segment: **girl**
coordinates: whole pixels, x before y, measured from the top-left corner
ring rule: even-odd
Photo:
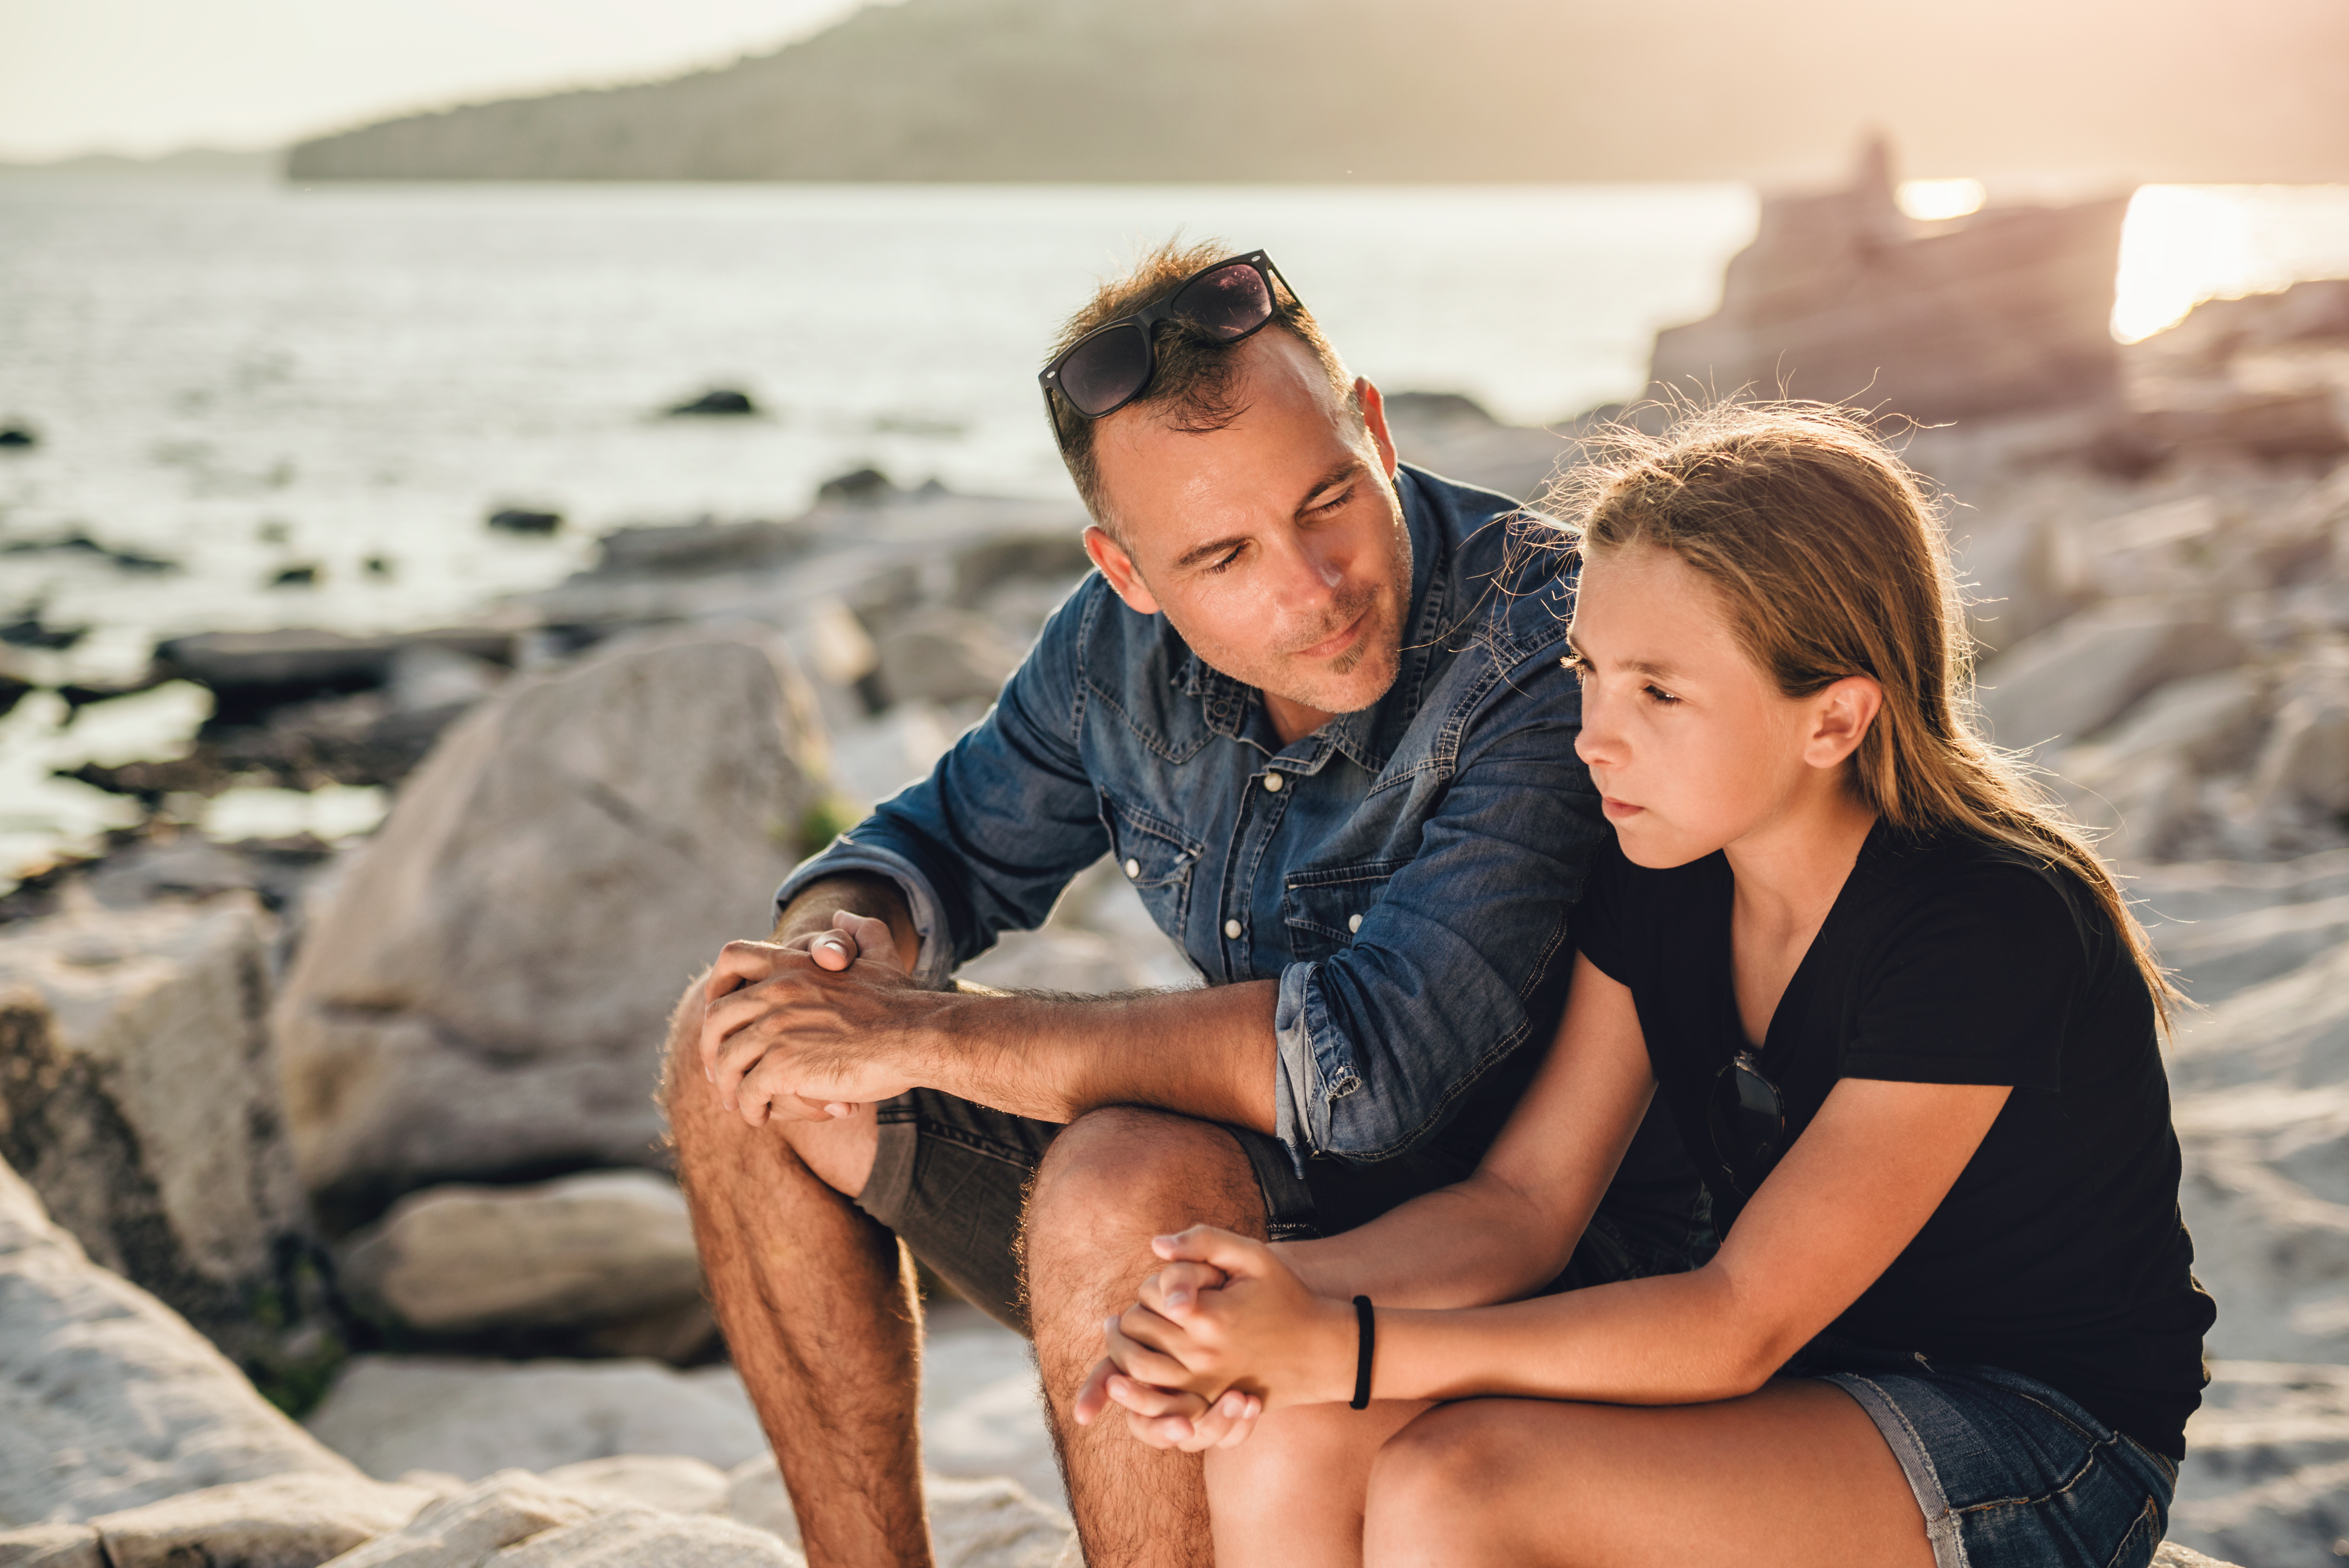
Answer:
[[[1117,1402],[1145,1441],[1206,1450],[1216,1559],[1222,1566],[1373,1563],[2141,1568],[2162,1537],[2213,1307],[2192,1277],[2158,1035],[2174,995],[2104,866],[1968,726],[1966,632],[1941,533],[1911,474],[1859,425],[1826,408],[1743,406],[1691,416],[1660,439],[1621,433],[1560,509],[1582,566],[1569,662],[1585,690],[1579,749],[1618,834],[1578,907],[1572,998],[1543,1071],[1475,1175],[1341,1236],[1274,1247],[1203,1227],[1157,1243],[1169,1265],[1106,1330],[1110,1356],[1083,1391],[1081,1420]],[[1723,1246],[1697,1272],[1547,1295],[1653,1094],[1661,1094],[1712,1192]]]

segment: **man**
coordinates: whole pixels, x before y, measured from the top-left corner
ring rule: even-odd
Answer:
[[[667,1105],[713,1304],[788,1480],[812,1565],[927,1562],[915,1414],[919,1316],[899,1240],[969,1299],[1031,1336],[1086,1560],[1095,1564],[1209,1562],[1198,1461],[1075,1423],[1070,1406],[1101,1345],[1100,1324],[1154,1267],[1149,1237],[1202,1220],[1271,1240],[1345,1229],[1472,1170],[1555,1029],[1571,954],[1566,919],[1604,824],[1574,748],[1579,697],[1560,660],[1569,582],[1559,558],[1502,499],[1398,466],[1377,388],[1351,377],[1266,257],[1163,248],[1077,315],[1043,380],[1061,449],[1094,521],[1085,544],[1098,569],[1055,614],[992,712],[918,784],[792,874],[770,942],[733,944],[680,1006],[671,1037]],[[990,995],[950,988],[949,973],[1008,930],[1037,926],[1071,878],[1106,853],[1201,972],[1204,989],[1109,997]],[[1668,1129],[1651,1121],[1564,1283],[1689,1266],[1710,1244],[1700,1196]]]

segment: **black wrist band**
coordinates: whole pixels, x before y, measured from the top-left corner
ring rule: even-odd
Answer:
[[[1375,1329],[1372,1303],[1366,1295],[1352,1297],[1358,1321],[1359,1339],[1357,1372],[1354,1391],[1349,1408],[1357,1410],[1365,1409],[1369,1404],[1374,1353]]]

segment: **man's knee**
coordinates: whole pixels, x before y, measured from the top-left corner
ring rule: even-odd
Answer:
[[[706,1009],[705,989],[709,970],[706,969],[693,977],[670,1014],[662,1056],[656,1098],[666,1117],[673,1120],[680,1093],[694,1086],[708,1084],[699,1056],[700,1033]]]
[[[1123,1267],[1151,1235],[1200,1222],[1261,1237],[1265,1231],[1264,1198],[1247,1156],[1228,1130],[1216,1123],[1145,1109],[1119,1107],[1090,1112],[1061,1131],[1047,1150],[1033,1182],[1023,1224],[1023,1249],[1029,1272],[1112,1263]]]

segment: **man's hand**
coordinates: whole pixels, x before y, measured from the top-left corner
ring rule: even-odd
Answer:
[[[908,981],[888,923],[841,910],[827,926],[775,942],[729,943],[709,976],[700,1047],[703,1068],[726,1105],[756,1128],[776,1115],[800,1119],[845,1117],[855,1105],[901,1094],[917,1080],[911,1068],[921,1027],[941,999]]]

